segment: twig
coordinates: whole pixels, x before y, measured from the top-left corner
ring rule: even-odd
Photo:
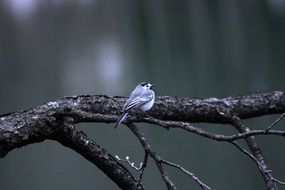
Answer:
[[[266,170],[264,169],[262,164],[250,153],[236,142],[234,141],[230,141],[228,142],[232,144],[242,152],[248,156],[250,158],[257,163],[259,168],[262,172],[266,172],[267,173],[272,172],[272,170]]]
[[[173,128],[180,128],[186,131],[194,133],[203,137],[206,137],[214,140],[221,141],[232,141],[246,138],[250,136],[265,135],[270,135],[285,136],[285,131],[271,130],[268,131],[264,130],[254,130],[236,134],[232,135],[226,135],[218,134],[203,130],[203,129],[192,126],[190,123],[179,121],[166,121],[150,117],[146,118],[145,117],[145,121],[152,124],[156,124],[157,125],[168,129]]]
[[[271,174],[272,173],[264,172],[265,171],[263,170],[268,171],[270,170],[262,154],[262,152],[257,142],[256,141],[254,136],[248,136],[250,137],[246,137],[245,140],[254,157],[256,158],[256,164],[257,164],[264,179],[267,189],[278,189],[276,183],[272,180],[273,178]],[[252,131],[247,127],[245,126],[243,122],[239,117],[235,116],[232,116],[229,118],[228,119],[231,123],[238,131],[242,133],[248,132]]]
[[[169,177],[162,164],[161,165],[161,160],[159,156],[152,150],[145,137],[143,133],[137,128],[135,124],[131,123],[128,123],[127,125],[129,128],[135,135],[139,140],[145,151],[146,152],[152,157],[160,172],[162,177],[166,184],[168,188],[168,189],[175,190],[176,190],[176,188],[170,177]]]
[[[140,171],[139,179],[137,184],[137,188],[136,186],[137,190],[139,188],[139,184],[140,186],[142,181],[144,171],[147,165],[148,157],[149,153],[148,155],[148,152],[145,151],[144,159],[143,162],[141,162],[139,167],[136,167],[134,164],[134,162],[132,162],[129,160],[129,156],[125,156],[127,157],[124,159],[119,158],[118,154],[117,156],[116,154],[115,156],[117,160],[126,162],[133,168],[138,171]]]
[[[145,151],[144,159],[142,165],[142,167],[139,178],[138,183],[137,185],[141,184],[144,172],[145,169],[147,165],[148,157],[149,153]]]
[[[184,129],[189,132],[192,132],[201,136],[209,138],[214,140],[221,141],[225,141],[230,143],[237,147],[238,149],[247,155],[256,162],[259,168],[262,172],[267,173],[271,172],[271,170],[265,169],[263,165],[258,161],[258,159],[251,154],[236,143],[234,140],[246,138],[251,136],[260,135],[276,135],[285,136],[285,131],[281,131],[271,130],[270,131],[266,130],[260,130],[246,131],[246,132],[228,136],[212,133],[199,128],[194,127],[190,124],[185,122],[165,121],[160,120],[155,118],[148,118],[147,120],[148,122],[157,124],[162,126],[166,128],[174,128],[172,127]],[[283,113],[281,118],[281,115],[271,126],[271,128],[277,123],[280,121],[284,115]],[[271,179],[280,184],[283,184],[283,182],[278,180],[274,178],[270,175],[267,176],[271,178]]]
[[[273,181],[276,182],[281,185],[285,185],[285,182],[278,180],[271,175],[269,174],[273,171],[271,170],[266,170],[260,162],[250,153],[237,143],[238,142],[232,141],[230,141],[228,142],[232,144],[242,152],[248,156],[250,158],[255,161],[258,165],[259,169]]]
[[[176,189],[175,185],[167,174],[162,164],[162,163],[177,168],[190,177],[196,182],[199,184],[202,189],[206,190],[210,190],[211,188],[209,187],[201,181],[200,181],[198,177],[197,177],[191,172],[190,172],[178,164],[173,163],[162,158],[153,150],[152,150],[150,145],[148,143],[143,133],[137,128],[135,124],[131,123],[128,123],[127,125],[133,133],[134,133],[141,143],[145,151],[149,153],[150,155],[154,160],[166,184],[169,189]]]
[[[199,184],[202,189],[207,190],[211,190],[211,188],[205,184],[197,177],[191,172],[190,172],[178,164],[173,163],[169,161],[162,159],[160,160],[167,165],[177,168],[190,177]]]
[[[285,114],[284,112],[283,114],[280,114],[282,115],[278,117],[266,130],[267,131],[271,130],[284,116]]]
[[[142,170],[143,164],[144,163],[140,163],[139,167],[135,166],[134,162],[131,162],[129,158],[129,156],[125,156],[127,157],[124,159],[119,158],[119,156],[117,155],[115,155],[115,158],[119,161],[127,162],[132,168],[138,171]]]

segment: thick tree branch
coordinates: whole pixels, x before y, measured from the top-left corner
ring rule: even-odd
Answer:
[[[4,157],[9,151],[29,144],[43,141],[46,139],[51,139],[55,140],[79,153],[98,167],[111,179],[120,187],[124,189],[134,189],[137,187],[143,189],[141,183],[143,170],[140,176],[139,183],[126,168],[125,168],[112,156],[84,134],[76,129],[72,124],[83,122],[101,122],[110,123],[115,122],[126,99],[123,97],[111,97],[100,95],[91,96],[85,95],[80,96],[66,97],[31,109],[0,115],[0,157]],[[196,99],[176,97],[158,97],[152,110],[148,112],[148,116],[141,114],[131,113],[124,122],[126,124],[137,122],[142,122],[151,123],[166,128],[180,128],[193,133],[215,140],[233,142],[238,139],[245,139],[254,159],[257,163],[265,180],[268,189],[277,189],[275,182],[279,181],[274,179],[269,171],[270,171],[253,136],[258,135],[276,135],[285,136],[285,131],[271,130],[284,115],[284,114],[274,123],[266,129],[256,130],[251,130],[243,124],[242,120],[259,116],[271,114],[281,114],[285,112],[285,96],[284,92],[277,91],[268,93],[260,93],[244,96],[230,97],[222,99],[213,98],[205,99]],[[227,136],[220,134],[215,134],[192,126],[189,122],[203,122],[229,124],[234,126],[239,132],[233,135]],[[162,158],[156,157],[158,161],[157,165],[165,181],[170,189],[175,189],[175,185],[166,174],[162,164],[168,164]],[[171,163],[175,167],[179,168],[183,171],[182,167]],[[144,146],[146,152],[155,158]]]
[[[177,97],[169,97],[167,96],[157,97],[153,109],[148,112],[149,115],[155,118],[163,120],[197,122],[220,123],[230,123],[226,116],[234,115],[242,119],[246,119],[264,115],[283,113],[285,110],[285,96],[284,92],[278,91],[267,93],[257,93],[250,95],[224,98],[224,99],[211,98],[207,99],[197,99]],[[101,118],[102,122],[114,122],[121,113],[121,109],[126,99],[123,97],[110,97],[102,95],[96,95],[92,96],[86,95],[80,96],[66,97],[29,110],[0,115],[1,119],[16,113],[23,113],[33,111],[40,113],[43,112],[53,114],[56,112],[60,112],[64,113],[70,111],[80,110],[89,113],[93,113],[100,114],[104,117]],[[143,117],[130,117],[131,122],[144,122]],[[83,122],[88,121],[88,119],[78,118],[78,120]],[[108,120],[105,117],[110,116]]]
[[[80,154],[88,160],[96,165],[100,169],[113,181],[120,187],[123,189],[143,189],[142,184],[137,184],[138,182],[127,169],[123,166],[110,154],[93,141],[86,136],[83,132],[79,131],[73,126],[69,124],[73,118],[54,117],[52,112],[45,112],[46,105],[41,107],[28,110],[21,112],[14,113],[9,116],[1,117],[0,120],[0,156],[3,157],[11,150],[15,148],[19,148],[28,144],[44,141],[46,139],[52,139],[72,149]]]
[[[74,150],[80,154],[88,160],[94,164],[101,170],[111,179],[122,189],[138,189],[136,190],[143,189],[142,184],[137,181],[126,168],[119,163],[116,158],[115,158],[105,150],[102,148],[92,140],[87,137],[83,132],[79,131],[72,125],[66,122],[65,122],[60,126],[58,126],[58,130],[52,135],[51,139],[60,142],[61,144]]]

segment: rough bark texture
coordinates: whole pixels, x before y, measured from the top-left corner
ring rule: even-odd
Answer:
[[[53,139],[68,147],[73,149],[80,154],[93,163],[99,168],[122,189],[135,189],[137,181],[126,168],[119,163],[115,158],[81,132],[71,125],[80,122],[115,122],[126,99],[123,97],[110,97],[102,95],[96,95],[92,96],[86,95],[81,96],[67,97],[33,108],[6,114],[0,116],[0,157],[4,157],[9,151],[29,144],[43,141],[46,139]],[[285,112],[285,92],[276,91],[268,93],[257,93],[245,96],[230,97],[222,99],[213,98],[205,99],[196,99],[177,97],[166,97],[168,96],[157,97],[155,104],[152,110],[148,112],[148,115],[159,120],[192,122],[225,123],[233,125],[241,132],[250,131],[242,125],[234,122],[233,118],[237,118],[241,120],[269,114],[276,114]],[[267,165],[253,137],[247,137],[247,144],[256,158],[262,163],[264,163],[264,169],[268,169]],[[125,122],[149,122],[144,115],[132,113]],[[267,189],[275,189],[274,184],[270,184],[270,180],[267,175],[263,175],[267,185]],[[139,185],[139,189],[143,189],[143,185]]]

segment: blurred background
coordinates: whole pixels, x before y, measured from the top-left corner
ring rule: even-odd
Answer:
[[[157,84],[155,91],[157,95],[181,96],[205,98],[212,97],[220,98],[263,91],[284,90],[285,70],[285,0],[220,0],[216,1],[196,0],[181,1],[159,0],[128,0],[122,1],[106,0],[0,0],[0,114],[30,108],[65,96],[85,94],[99,94],[128,96],[135,86],[144,80]],[[225,143],[212,141],[177,129],[168,131],[145,124],[139,125],[155,150],[164,158],[182,165],[194,173],[204,182],[214,189],[225,190],[229,189],[240,190],[265,189],[265,185],[254,163],[247,157],[232,146]],[[12,151],[5,158],[0,160],[0,190],[26,189],[36,190],[118,189],[116,185],[99,170],[75,152],[51,140]],[[143,151],[136,138],[123,125],[113,131],[113,124],[82,124],[77,126],[103,147],[113,154],[123,158],[127,156],[137,164],[143,160]],[[285,147],[284,137],[256,137],[266,159],[274,173],[274,177],[285,181],[285,151],[277,147]],[[167,189],[154,163],[150,162],[144,177],[144,183],[147,189]],[[201,189],[194,181],[175,169],[167,168],[168,172],[179,189]],[[263,129],[269,126],[277,115],[253,119],[246,121],[249,127]],[[194,126],[219,133],[230,134],[236,132],[228,125],[194,124]],[[277,127],[285,129],[283,121]]]

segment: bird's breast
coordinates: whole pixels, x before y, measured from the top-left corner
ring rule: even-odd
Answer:
[[[140,107],[140,109],[144,112],[145,112],[151,109],[154,103],[154,97],[153,99]]]

